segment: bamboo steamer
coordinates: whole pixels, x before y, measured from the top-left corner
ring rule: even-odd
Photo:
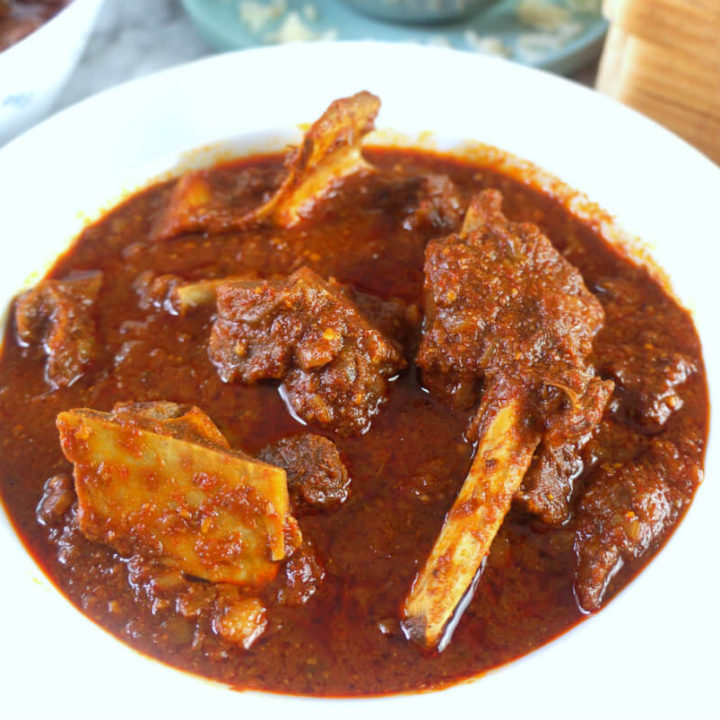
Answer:
[[[603,10],[611,25],[601,60],[596,85],[597,89],[646,114],[688,140],[716,162],[720,163],[720,0],[605,0]]]

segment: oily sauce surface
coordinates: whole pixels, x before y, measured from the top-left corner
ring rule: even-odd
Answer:
[[[445,652],[428,658],[404,638],[397,624],[398,608],[419,565],[424,561],[470,464],[473,447],[462,439],[470,414],[453,411],[423,391],[413,365],[391,384],[390,397],[364,436],[345,438],[333,435],[353,479],[348,500],[334,512],[302,515],[299,520],[303,535],[312,539],[326,576],[303,605],[277,603],[278,580],[261,590],[270,623],[262,639],[246,653],[220,639],[202,618],[189,619],[177,613],[172,595],[164,595],[113,551],[63,527],[47,529],[38,524],[34,513],[47,477],[72,470],[60,451],[54,417],[62,410],[82,406],[109,412],[116,402],[165,400],[196,405],[208,414],[235,447],[254,455],[266,444],[302,430],[272,381],[247,387],[222,383],[206,352],[213,312],[206,308],[179,318],[159,308],[140,308],[136,283],[141,272],[172,273],[187,279],[227,276],[255,269],[261,276],[287,274],[303,265],[363,292],[421,303],[423,253],[428,237],[422,230],[405,230],[395,221],[407,200],[402,192],[380,192],[370,180],[349,180],[313,215],[313,221],[291,231],[264,230],[220,237],[184,236],[169,242],[148,243],[149,231],[172,186],[159,184],[133,197],[88,229],[50,274],[61,279],[73,270],[101,270],[106,278],[96,309],[102,358],[96,369],[70,386],[51,391],[44,378],[42,348],[21,346],[9,322],[0,361],[0,489],[7,511],[30,552],[62,591],[87,615],[132,646],[179,667],[244,688],[319,695],[383,694],[446,685],[505,663],[551,640],[583,618],[573,592],[575,565],[573,524],[553,529],[514,510],[508,517],[494,543],[475,595]],[[449,174],[465,196],[487,186],[501,190],[508,218],[535,222],[581,272],[589,289],[607,306],[616,296],[605,291],[607,278],[629,285],[637,295],[623,317],[630,344],[648,322],[672,329],[672,341],[701,368],[682,387],[683,406],[664,424],[662,438],[689,448],[685,460],[700,468],[707,429],[707,394],[699,342],[690,319],[645,272],[610,248],[596,233],[548,197],[490,169],[472,167],[455,160],[405,151],[367,151],[373,163],[408,175],[429,170]],[[597,471],[596,460],[621,462],[652,441],[617,405],[609,410],[577,488]],[[230,192],[251,177],[258,196],[277,183],[282,168],[278,157],[263,157],[233,163],[214,170],[216,181]],[[608,598],[628,582],[646,560],[626,563],[612,579]],[[596,365],[603,365],[604,330],[595,342]],[[411,359],[420,337],[418,329],[407,354]],[[651,554],[667,537],[654,539]]]

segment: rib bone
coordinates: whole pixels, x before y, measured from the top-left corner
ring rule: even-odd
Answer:
[[[402,609],[403,627],[410,638],[427,647],[443,649],[464,608],[463,600],[479,571],[540,441],[572,413],[581,413],[595,373],[585,361],[604,317],[601,306],[585,287],[581,275],[556,250],[536,226],[508,221],[501,212],[502,195],[490,189],[472,199],[461,232],[429,243],[425,254],[425,330],[417,361],[427,387],[457,406],[472,404],[480,382],[485,386],[483,398],[470,430],[480,438],[472,466],[425,565],[417,575]]]
[[[374,120],[379,110],[380,100],[369,92],[360,92],[352,96],[336,100],[307,131],[300,146],[292,151],[286,158],[287,173],[281,185],[267,202],[255,207],[236,207],[227,203],[227,198],[214,192],[207,170],[191,171],[182,176],[175,186],[170,198],[153,231],[154,240],[163,241],[188,232],[211,232],[215,233],[243,231],[266,219],[279,227],[288,228],[296,224],[311,211],[315,203],[329,194],[343,178],[355,173],[373,171],[372,166],[364,160],[361,150],[361,143],[364,136],[374,129]]]
[[[494,408],[489,406],[480,409],[487,416],[486,429],[478,446],[469,472],[455,501],[446,518],[440,534],[423,568],[417,576],[403,607],[404,627],[406,633],[416,642],[442,650],[449,641],[454,627],[451,621],[488,553],[492,542],[509,509],[512,498],[521,483],[540,438],[539,433],[524,428],[522,421],[522,397],[512,397],[504,404]]]

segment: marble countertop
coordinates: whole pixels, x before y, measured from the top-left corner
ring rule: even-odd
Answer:
[[[111,86],[156,71],[213,54],[214,50],[198,35],[178,0],[105,0],[94,30],[79,64],[56,102],[55,110],[63,108]]]
[[[106,0],[80,63],[56,102],[55,112],[113,85],[159,70],[206,56],[215,52],[199,35],[186,15],[179,0]],[[573,75],[573,79],[592,86],[597,66],[596,62]]]

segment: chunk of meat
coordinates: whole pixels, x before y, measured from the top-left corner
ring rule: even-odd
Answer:
[[[310,541],[305,541],[300,549],[285,563],[285,575],[283,583],[278,591],[277,598],[279,603],[291,607],[299,607],[307,603],[310,598],[316,593],[325,577],[326,573],[314,547]]]
[[[689,357],[681,353],[664,351],[649,338],[642,352],[629,354],[627,346],[624,353],[619,352],[603,368],[623,388],[622,401],[623,415],[635,426],[649,433],[659,432],[673,413],[683,405],[683,400],[678,390],[698,369]]]
[[[554,248],[550,242],[533,224],[509,222],[501,213],[502,196],[497,191],[487,190],[476,197],[468,210],[462,232],[430,243],[426,251],[425,274],[425,330],[417,360],[424,382],[433,393],[445,398],[458,407],[473,407],[480,384],[499,374],[525,385],[551,385],[565,389],[570,396],[582,393],[591,377],[583,362],[604,319],[602,306],[585,287],[581,276]]]
[[[374,122],[380,107],[379,98],[364,90],[352,96],[334,101],[306,133],[299,148],[293,151],[287,161],[288,175],[278,192],[269,203],[258,211],[260,217],[271,217],[276,224],[282,227],[291,227],[311,212],[315,203],[330,193],[342,179],[360,172],[372,172],[373,168],[363,158],[361,148],[362,138],[374,129]]]
[[[575,593],[581,607],[588,611],[594,611],[600,608],[612,579],[625,562],[641,557],[660,543],[689,503],[700,480],[698,465],[690,461],[693,455],[701,455],[697,449],[682,452],[672,443],[658,439],[636,458],[621,465],[603,464],[594,471],[580,500],[576,512],[577,531],[574,548],[578,563],[575,584]]]
[[[152,236],[157,240],[163,240],[187,233],[223,232],[234,229],[237,216],[246,217],[252,209],[237,203],[230,203],[224,194],[214,192],[210,173],[205,170],[189,171],[178,179],[167,205],[154,226]]]
[[[194,232],[220,232],[232,228],[232,220],[238,211],[237,207],[229,206],[223,196],[214,196],[208,172],[203,170],[196,170],[187,173],[180,177],[175,186],[167,205],[154,228],[153,235],[157,240],[164,240],[182,234]],[[246,211],[240,215],[246,215]]]
[[[151,270],[145,270],[138,275],[133,284],[134,289],[139,297],[139,306],[145,310],[152,308],[162,309],[172,314],[178,314],[174,306],[173,297],[176,288],[183,283],[183,279],[176,275],[168,274],[157,275]]]
[[[618,414],[623,420],[642,432],[653,434],[660,432],[672,414],[683,406],[683,400],[679,390],[698,368],[688,356],[669,349],[666,333],[647,328],[639,333],[642,343],[640,351],[634,346],[617,344],[610,349],[602,366],[603,371],[614,378],[620,389]]]
[[[619,416],[635,428],[650,434],[660,432],[672,414],[684,405],[680,389],[698,369],[690,357],[674,350],[673,328],[666,323],[659,323],[655,316],[657,308],[641,294],[638,286],[626,279],[606,278],[597,283],[609,319],[599,339],[602,346],[602,372],[612,377],[619,386]],[[643,310],[641,318],[642,325],[638,327],[638,307],[642,304]],[[627,315],[634,318],[633,324],[626,321]]]
[[[592,425],[593,398],[598,399],[597,386],[589,387],[595,376],[586,359],[603,319],[602,307],[585,286],[579,272],[566,261],[534,225],[509,222],[501,212],[502,195],[489,189],[476,196],[469,207],[460,233],[428,244],[425,267],[425,330],[417,361],[429,388],[459,406],[474,402],[479,381],[484,383],[483,398],[469,432],[478,434],[478,446],[469,472],[426,563],[417,575],[402,608],[403,625],[407,635],[424,646],[443,649],[464,608],[463,601],[490,549],[491,543],[543,437],[548,437],[551,447],[574,441]]]
[[[249,383],[268,378],[281,379],[287,399],[296,414],[306,422],[320,424],[346,435],[366,430],[378,408],[386,399],[388,380],[406,365],[397,343],[388,339],[364,317],[341,290],[325,281],[312,271],[303,267],[284,280],[225,284],[218,287],[218,316],[212,328],[209,351],[223,381]]]
[[[225,640],[241,647],[245,650],[249,650],[256,642],[264,632],[267,626],[267,610],[260,600],[256,598],[247,598],[225,597],[221,595],[219,599],[219,610],[215,615],[212,625],[214,632]]]
[[[164,403],[120,406],[111,414],[85,409],[65,411],[57,417],[62,449],[68,460],[73,463],[80,529],[88,539],[106,544],[125,556],[138,554],[155,558],[167,566],[210,581],[260,585],[274,578],[279,562],[286,557],[286,525],[297,526],[290,514],[285,471],[230,450],[224,437],[208,417],[197,408]]]
[[[514,498],[515,503],[526,511],[537,516],[545,523],[551,525],[563,525],[570,517],[570,503],[575,479],[585,470],[581,452],[590,439],[601,420],[606,406],[613,392],[614,386],[612,382],[594,378],[588,384],[586,393],[578,399],[577,403],[554,422],[545,434],[519,489]]]
[[[248,273],[243,275],[231,276],[223,278],[207,279],[191,282],[182,283],[175,287],[169,301],[174,312],[180,315],[184,315],[200,307],[214,304],[216,300],[217,288],[222,284],[228,282],[241,282],[254,279],[256,275]]]
[[[70,276],[62,280],[51,279],[43,280],[16,300],[15,317],[17,333],[22,342],[28,344],[42,344],[47,357],[45,372],[46,381],[54,388],[70,386],[80,378],[90,367],[99,354],[93,310],[93,306],[101,288],[103,277],[101,272],[95,271]]]
[[[41,525],[51,526],[59,522],[63,516],[75,501],[76,497],[71,476],[63,473],[50,477],[45,483],[42,496],[36,510],[36,519]]]
[[[501,197],[493,191],[485,191],[470,207],[464,230],[472,226],[484,233],[484,240],[465,243],[462,234],[429,244],[426,255],[426,329],[417,359],[425,382],[432,391],[459,407],[474,405],[483,379],[490,386],[499,371],[506,379],[512,372],[526,377],[513,380],[516,385],[535,385],[536,407],[542,409],[535,419],[544,429],[542,441],[515,500],[527,511],[536,514],[547,524],[565,523],[574,479],[582,470],[582,461],[578,454],[593,432],[613,391],[613,382],[598,380],[583,358],[589,353],[593,339],[603,323],[603,309],[585,287],[580,275],[555,251],[550,242],[532,225],[507,222],[500,210]]]
[[[151,233],[151,239],[165,240],[187,233],[220,233],[246,229],[254,220],[257,209],[264,206],[275,194],[279,180],[278,171],[272,167],[252,167],[238,173],[226,174],[204,169],[188,171],[177,180],[166,204],[155,221]]]
[[[267,612],[261,601],[257,597],[248,596],[238,586],[221,583],[209,583],[191,579],[178,570],[170,569],[155,560],[138,555],[130,558],[126,564],[129,584],[137,600],[149,603],[154,615],[163,614],[163,629],[176,645],[201,641],[205,633],[204,629],[203,616],[209,619],[212,632],[227,642],[246,650],[250,649],[263,633],[267,625]]]
[[[206,171],[194,171],[183,176],[177,183],[167,206],[154,228],[153,237],[157,240],[167,240],[186,232],[219,232],[242,231],[256,223],[266,220],[285,228],[294,226],[305,216],[310,214],[315,204],[330,193],[343,178],[359,172],[373,172],[372,167],[362,158],[361,143],[364,136],[374,129],[374,121],[379,109],[379,99],[368,92],[360,92],[353,96],[334,101],[306,133],[300,146],[292,151],[286,159],[287,172],[284,180],[273,196],[259,206],[249,207],[241,200],[233,202],[225,194],[215,193]]]
[[[180,570],[170,568],[154,559],[139,555],[134,555],[127,560],[126,565],[128,583],[136,600],[143,601],[148,601],[154,614],[167,609],[173,605],[177,596],[183,596],[191,586],[199,585],[208,590],[207,605],[211,605],[215,597],[217,585],[210,583],[201,583],[189,580]]]
[[[413,331],[421,325],[422,319],[421,311],[417,304],[408,304],[402,300],[396,298],[384,299],[377,296],[356,291],[352,292],[348,290],[348,297],[354,303],[361,314],[386,337],[390,338],[403,345],[407,342]]]
[[[154,275],[151,270],[140,274],[133,285],[140,296],[140,305],[144,310],[153,307],[158,307],[173,315],[183,316],[199,308],[215,304],[217,288],[222,284],[229,282],[239,282],[257,279],[256,274],[252,273],[215,278],[208,278],[192,281],[187,281],[175,275]]]
[[[288,487],[294,512],[298,512],[305,508],[315,508],[325,510],[335,509],[347,499],[350,478],[335,443],[324,437],[308,433],[284,438],[265,447],[258,455],[258,459],[286,470]]]
[[[408,182],[416,192],[416,200],[414,205],[403,220],[403,227],[410,231],[439,234],[445,234],[455,231],[460,224],[462,216],[462,199],[454,183],[445,175],[433,173],[410,178]]]
[[[252,272],[216,278],[207,278],[189,281],[172,274],[156,275],[149,270],[139,274],[134,284],[135,289],[140,297],[140,307],[147,309],[154,307],[164,310],[173,315],[185,315],[199,308],[215,304],[217,295],[217,288],[223,284],[255,281],[259,279],[256,273]],[[360,312],[385,335],[402,342],[414,328],[418,326],[422,320],[418,306],[396,298],[384,299],[377,296],[357,291],[330,278],[328,284],[342,293],[355,304]]]

